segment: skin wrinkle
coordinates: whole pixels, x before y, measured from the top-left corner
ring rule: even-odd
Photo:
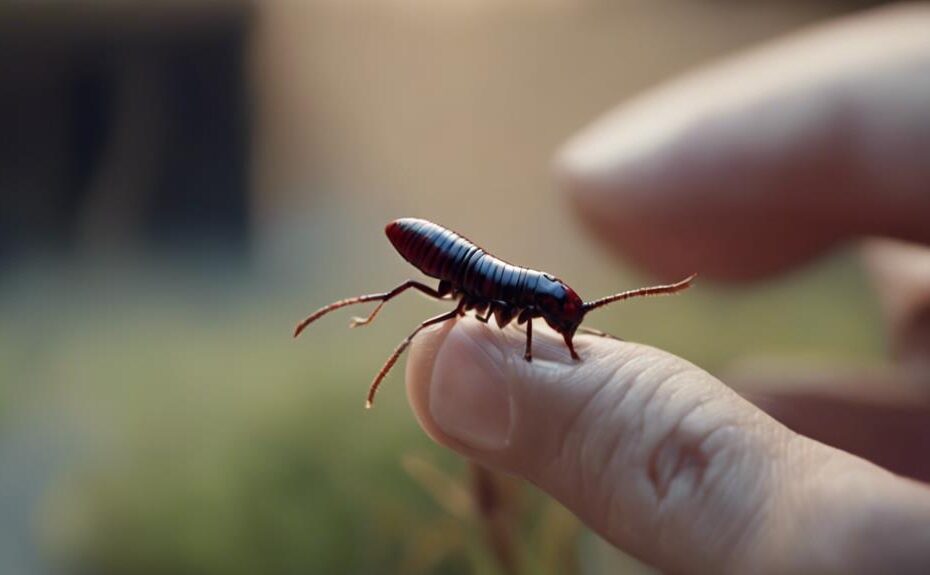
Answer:
[[[625,515],[623,511],[615,509],[617,496],[621,490],[607,485],[606,479],[613,475],[621,476],[619,470],[626,467],[636,470],[636,464],[629,466],[622,465],[631,457],[630,451],[620,452],[619,443],[627,441],[632,445],[636,444],[635,436],[642,436],[643,421],[639,417],[640,423],[633,435],[621,432],[612,433],[609,445],[590,449],[591,442],[597,442],[601,438],[581,433],[583,463],[579,470],[582,487],[585,493],[606,493],[607,502],[592,502],[589,508],[603,510],[603,519],[599,522],[605,526],[605,533],[614,533],[617,528],[614,519]],[[630,419],[623,413],[630,410],[628,398],[631,389],[642,386],[644,381],[649,381],[653,388],[648,396],[642,399],[641,403],[650,403],[659,389],[668,382],[651,383],[659,379],[652,375],[655,370],[662,370],[665,362],[646,356],[634,356],[615,368],[607,377],[605,385],[599,388],[598,393],[614,387],[611,383],[627,380],[620,397],[612,402],[605,412],[593,415],[598,419],[586,421],[585,429],[611,428],[614,423]],[[599,404],[590,397],[583,407],[576,412],[572,425],[577,427],[577,421],[590,412],[590,406]],[[574,447],[573,442],[565,441],[560,454],[561,465],[555,466],[556,473],[565,469],[564,461],[571,455],[567,450],[569,446]],[[636,369],[637,359],[643,358],[652,365],[642,370]],[[633,378],[624,376],[623,372],[633,368]],[[567,433],[562,436],[575,439],[575,433]],[[605,462],[601,465],[590,465],[600,459]],[[584,451],[595,451],[594,459]],[[608,425],[598,425],[598,420],[605,420]]]
[[[738,425],[733,423],[726,423],[714,428],[704,435],[704,437],[699,439],[696,448],[706,454],[707,462],[701,478],[703,479],[714,464],[719,462],[719,458],[732,447],[725,442],[721,445],[716,447],[707,447],[713,440],[722,434],[737,433],[741,430]],[[706,491],[705,484],[699,482],[696,486],[696,491]],[[721,466],[721,469],[726,469],[726,467]]]
[[[651,359],[643,356],[634,356],[622,365],[617,366],[610,375],[610,381],[620,382],[626,380],[623,393],[609,408],[607,414],[608,422],[624,422],[627,418],[622,415],[626,409],[630,395],[634,390],[647,384],[642,381],[649,381],[650,369],[657,368]],[[632,377],[628,377],[622,374],[634,366],[644,362],[649,364],[644,369],[635,371]],[[641,432],[639,433],[616,433],[615,436],[623,436],[632,443]],[[655,383],[654,388],[660,386]]]
[[[577,461],[586,461],[590,459],[586,454],[590,445],[590,438],[584,429],[600,428],[584,418],[590,414],[590,406],[598,404],[596,397],[615,387],[614,383],[629,379],[619,374],[625,369],[629,369],[643,360],[643,356],[627,353],[628,345],[624,348],[613,348],[601,358],[610,366],[611,372],[597,377],[603,382],[566,421],[563,432],[559,434],[560,440],[557,454],[540,473],[541,483],[558,485],[562,481],[567,470],[574,470],[581,485],[588,486],[588,465],[577,465]],[[622,389],[619,396],[610,401],[611,409],[604,415],[593,414],[599,419],[605,419],[609,422],[620,420],[615,413],[619,406],[624,404],[629,392],[635,387],[640,373],[634,369],[635,376],[626,385],[619,385]],[[624,434],[618,433],[613,435],[618,442]],[[584,494],[596,492],[584,487]],[[600,365],[594,365],[593,370],[601,369]],[[586,421],[585,426],[578,423],[582,421]],[[587,377],[587,373],[580,376]]]
[[[598,451],[603,455],[603,464],[591,469],[584,465],[581,470],[582,476],[587,479],[591,476],[590,483],[595,486],[599,485],[603,488],[609,484],[609,474],[617,469],[616,463],[619,458],[620,444],[627,438],[625,433],[615,432],[606,446]],[[607,421],[607,425],[602,427],[609,429],[611,427],[610,423],[620,420],[618,413],[622,411],[625,405],[625,401],[631,390],[636,384],[636,380],[632,380],[624,386],[621,394],[599,418]],[[611,511],[614,507],[616,498],[620,490],[607,487],[599,491],[607,491],[607,501],[598,508],[604,509],[608,531],[610,528]],[[618,381],[618,374],[624,366],[618,366],[610,376],[612,381]],[[600,490],[595,488],[590,491],[596,493]],[[598,428],[597,424],[593,424],[593,428]]]
[[[585,440],[587,435],[583,430],[589,426],[579,424],[591,405],[597,405],[595,400],[605,391],[613,388],[613,383],[619,380],[617,374],[624,366],[626,362],[611,366],[611,372],[603,377],[602,381],[598,386],[567,419],[559,436],[561,438],[556,452],[557,454],[548,467],[540,476],[545,477],[553,476],[557,477],[563,474],[566,469],[576,469],[582,486],[586,486],[585,464],[575,466],[574,462],[578,459],[576,450],[584,451]],[[614,404],[623,401],[629,391],[630,386],[621,386],[626,388],[621,391],[621,395],[614,400]],[[579,445],[573,445],[575,438]]]
[[[789,451],[788,444],[798,442],[808,446],[810,440],[791,433],[777,434],[781,437],[767,437],[765,433],[756,436],[751,448],[740,447],[737,442],[728,442],[728,448],[721,453],[720,457],[729,452],[735,457],[740,453],[765,454],[755,472],[758,479],[753,485],[741,487],[747,493],[741,502],[753,502],[751,506],[743,508],[739,513],[745,518],[741,525],[734,524],[731,528],[735,533],[722,535],[723,541],[732,537],[725,563],[729,568],[725,571],[738,573],[758,571],[758,565],[767,565],[769,572],[778,573],[785,572],[784,566],[779,559],[786,554],[792,554],[796,547],[808,543],[804,541],[797,541],[792,545],[781,545],[775,542],[778,537],[787,533],[796,534],[798,530],[795,516],[789,517],[785,524],[779,525],[778,509],[798,509],[786,500],[795,491],[797,477],[787,482],[782,479],[788,475],[782,470],[796,467],[784,464]],[[760,425],[759,418],[754,417],[741,425],[744,430],[743,437],[753,437],[759,430],[770,428]],[[730,489],[722,480],[711,477],[714,469],[708,469],[706,485],[715,486],[723,494]],[[735,481],[740,475],[730,473],[731,481]],[[743,465],[752,464],[743,461]],[[770,448],[773,444],[779,447]]]
[[[662,519],[670,514],[673,518],[682,512],[681,505],[691,501],[699,501],[698,516],[719,510],[719,503],[726,500],[716,488],[729,478],[731,482],[739,479],[740,473],[736,466],[727,464],[728,454],[738,455],[740,451],[734,447],[741,441],[732,435],[737,431],[748,432],[753,425],[748,421],[728,420],[714,422],[715,414],[728,412],[727,398],[718,394],[703,393],[691,398],[679,415],[673,416],[674,423],[656,444],[648,448],[649,457],[647,469],[652,472],[648,478],[656,496],[657,514],[656,528],[659,541],[671,539],[671,543],[658,545],[659,549],[670,546],[674,548],[681,543],[681,525],[664,523]],[[720,544],[706,546],[707,552],[718,556],[726,550],[737,548],[732,544],[746,530],[744,517],[752,519],[753,513],[728,514],[738,519],[715,538],[705,530],[702,536],[717,540]],[[688,420],[699,417],[698,422],[705,421],[709,427],[690,438]],[[675,379],[690,376],[686,370],[669,378],[669,385],[675,386]],[[665,398],[665,402],[685,388],[684,384]],[[671,460],[661,463],[670,449],[675,451]],[[667,413],[665,417],[655,416],[651,420],[661,421],[669,419]],[[660,473],[660,465],[668,469],[666,473]],[[697,469],[697,477],[688,472]],[[700,455],[696,460],[694,454]]]
[[[618,474],[626,467],[630,467],[634,469],[643,468],[647,487],[644,493],[655,498],[646,503],[658,507],[657,519],[663,515],[663,506],[667,506],[668,501],[663,497],[663,490],[649,473],[650,465],[654,463],[658,455],[680,431],[680,423],[691,414],[702,407],[702,397],[696,397],[681,416],[675,418],[675,422],[655,445],[647,448],[643,456],[635,455],[636,466],[624,466],[619,453],[614,453],[613,461],[605,469],[613,474]],[[672,375],[657,387],[672,386],[674,392],[664,397],[657,392],[651,395],[647,401],[653,403],[657,397],[663,397],[663,401],[667,402],[678,392],[678,387],[674,381],[679,378],[690,377],[694,374],[691,369],[686,368],[681,371]],[[668,485],[672,485],[685,468],[676,464],[668,478]],[[619,512],[611,507],[609,513],[610,519],[607,525],[614,525]],[[714,431],[719,431],[718,427],[703,435],[702,439]],[[661,530],[661,524],[657,521],[655,527],[656,531]],[[652,417],[653,420],[662,420],[662,417]]]
[[[604,376],[597,386],[569,417],[565,421],[564,427],[566,431],[565,436],[573,429],[578,428],[578,423],[592,404],[597,405],[596,400],[600,397],[601,393],[614,387],[612,384],[620,380],[617,374],[625,367],[626,362],[622,362],[615,365],[611,366],[611,372]],[[615,399],[614,403],[622,402],[629,390],[629,386],[621,386],[626,388],[620,397]],[[561,460],[564,455],[564,450],[560,447],[558,452]]]
[[[605,463],[597,474],[596,483],[606,483],[604,480],[607,473],[614,468],[614,464],[620,450],[620,445],[623,440],[627,439],[623,433],[615,433],[606,448],[605,453],[607,459]],[[627,396],[632,385],[631,383],[619,401],[615,403],[607,413],[606,418],[610,421],[616,421],[619,417],[618,413],[623,410],[624,403],[623,400]],[[610,509],[609,505],[606,509]]]
[[[595,423],[601,419],[600,415],[587,416],[590,406],[597,405],[598,398],[606,391],[613,391],[612,380],[606,378],[596,392],[589,397],[582,408],[578,410],[565,427],[577,442],[577,451],[573,452],[568,443],[564,442],[560,445],[559,458],[564,474],[564,469],[574,469],[574,474],[578,479],[585,497],[597,491],[593,488],[597,483],[596,477],[592,477],[590,470],[591,463],[597,461],[601,454],[598,448],[598,437],[592,435],[589,430],[599,428]],[[579,461],[580,465],[570,466],[571,460]],[[621,389],[620,393],[625,394]]]
[[[645,427],[645,421],[641,416],[643,405],[648,403],[662,385],[661,383],[654,383],[647,397],[642,399],[638,402],[639,407],[634,406],[631,413],[624,414],[628,409],[630,400],[629,391],[625,397],[623,404],[616,404],[611,415],[611,421],[625,421],[633,420],[634,424],[628,427],[628,433],[623,434],[626,441],[633,452],[620,454],[617,450],[611,454],[610,468],[628,467],[622,463],[628,463],[631,458],[635,462],[641,459],[636,452],[637,446],[641,445]],[[643,386],[642,381],[655,381],[654,372],[662,369],[661,362],[651,362],[645,368],[636,372],[630,380],[629,386],[630,390]]]
[[[623,531],[630,532],[623,528],[623,519],[626,515],[622,507],[617,504],[617,499],[621,490],[607,487],[607,500],[602,507],[606,517],[605,524],[608,533]],[[626,466],[622,465],[622,459],[619,455],[619,445],[624,435],[617,433],[612,440],[609,452],[610,456],[607,462],[603,465],[599,475],[601,484],[608,483],[610,474],[615,474]],[[610,415],[611,419],[615,419],[619,416],[615,413],[620,410],[619,403],[612,411]]]
[[[674,557],[683,544],[682,535],[696,539],[716,539],[719,543],[715,545],[704,544],[690,547],[703,551],[698,558],[691,555],[685,565],[670,566],[665,562],[665,571],[689,573],[703,571],[702,565],[719,564],[721,557],[725,559],[724,564],[732,563],[726,555],[735,554],[744,547],[739,541],[755,536],[755,512],[739,515],[748,518],[744,521],[734,522],[731,528],[713,538],[707,530],[695,527],[702,524],[714,525],[713,521],[705,521],[701,515],[717,513],[714,506],[703,505],[702,513],[698,514],[692,524],[682,531],[682,524],[665,523],[661,520],[671,508],[665,507],[655,514],[656,520],[649,530],[639,526],[635,533],[625,530],[629,536],[647,533],[650,544],[638,547],[646,550],[647,556],[637,555],[647,560],[654,559],[659,556]],[[738,452],[731,441],[724,441],[720,448],[715,448],[708,462],[705,485],[715,485],[717,481],[711,480],[715,469],[733,476],[732,467],[727,465],[728,454]],[[612,512],[609,516],[607,524],[607,533],[618,533],[623,527],[624,516],[631,515],[616,507],[617,490],[612,490],[608,498]],[[703,438],[702,443],[710,442],[733,430],[738,426],[725,425],[714,429]],[[702,502],[719,500],[719,496],[696,494],[691,498],[687,498],[683,501],[697,500]],[[725,569],[724,572],[754,572],[755,568],[745,569]],[[672,511],[673,516],[684,511],[680,508]],[[683,505],[680,498],[675,505]]]
[[[685,471],[693,468],[697,473],[696,483],[690,491],[697,491],[712,454],[703,453],[702,447],[710,436],[722,428],[715,425],[696,437],[689,437],[683,426],[689,418],[701,413],[703,407],[698,401],[692,401],[675,420],[666,433],[662,436],[651,450],[647,465],[647,474],[654,487],[660,512],[675,479],[685,478]]]
[[[764,556],[754,553],[756,549],[768,544],[762,528],[771,524],[769,519],[775,506],[773,502],[764,498],[758,498],[758,502],[743,514],[744,520],[741,525],[734,523],[732,527],[735,531],[731,544],[724,546],[718,546],[719,553],[718,560],[727,567],[723,571],[734,573],[744,573],[757,571],[760,564],[766,564],[770,566],[777,563],[763,561]],[[723,540],[729,539],[724,535]]]
[[[680,456],[673,463],[665,481],[664,493],[660,493],[657,515],[659,524],[670,513],[674,514],[681,511],[673,508],[683,498],[712,504],[715,496],[711,491],[714,486],[705,481],[711,469],[718,469],[725,473],[732,473],[732,467],[721,464],[721,459],[732,447],[724,442],[711,448],[706,447],[717,437],[738,429],[737,425],[729,423],[714,427],[689,440],[688,452],[692,450],[701,454],[696,477],[684,476],[685,467]],[[675,489],[682,483],[685,490]],[[657,451],[664,446],[657,446]],[[672,432],[671,437],[677,432]]]
[[[698,565],[729,564],[728,555],[735,553],[742,547],[739,541],[744,535],[753,533],[754,511],[728,514],[738,519],[722,525],[715,519],[722,511],[720,503],[729,503],[725,499],[721,502],[721,495],[728,492],[716,483],[732,483],[738,479],[739,473],[727,465],[730,454],[736,453],[728,441],[723,441],[719,447],[713,449],[713,453],[705,468],[704,481],[690,497],[682,497],[682,493],[674,495],[678,505],[686,507],[693,499],[699,503],[692,511],[693,516],[688,529],[682,531],[681,526],[663,519],[669,512],[673,516],[688,512],[665,505],[660,512],[657,522],[657,546],[661,553],[673,553],[682,546],[696,550],[698,555],[689,559],[689,564],[679,569],[686,572],[701,571]],[[714,430],[705,438],[705,442],[716,442],[732,430],[728,425]],[[755,568],[750,570],[735,572],[754,572]]]
[[[777,553],[773,553],[772,537],[777,531],[772,518],[776,515],[776,511],[782,498],[776,487],[772,486],[768,489],[775,496],[759,498],[758,503],[754,505],[744,514],[745,518],[742,526],[733,525],[737,532],[730,547],[730,553],[725,564],[732,568],[726,570],[733,573],[747,573],[757,569],[759,564],[775,568],[770,571],[776,573],[782,571],[778,568],[779,562]],[[770,469],[768,483],[773,484],[777,482],[775,468]],[[784,549],[789,554],[796,549]],[[761,485],[759,490],[766,491]]]
[[[648,396],[642,399],[641,404],[636,411],[635,420],[637,424],[634,436],[638,439],[632,445],[634,460],[643,464],[643,469],[648,472],[648,463],[655,446],[648,445],[648,436],[652,430],[648,428],[656,426],[647,421],[662,421],[661,415],[662,411],[661,407],[657,407],[655,402],[657,398],[661,398],[664,406],[669,404],[670,396],[662,393],[662,388],[667,389],[671,387],[673,391],[676,387],[675,379],[690,372],[686,367],[673,373],[661,382],[656,383],[654,388]],[[657,411],[659,415],[653,416],[648,413],[652,411]],[[676,421],[673,425],[677,425]]]
[[[654,382],[647,395],[639,400],[638,409],[634,409],[632,414],[628,414],[627,418],[619,418],[631,420],[635,423],[631,437],[631,445],[642,445],[647,429],[647,418],[643,416],[645,411],[649,410],[655,397],[663,387],[667,387],[669,381],[691,370],[690,366],[678,367],[667,377],[661,374],[667,363],[663,357],[663,361],[658,361],[642,370],[633,377],[637,380],[645,380]],[[660,372],[659,377],[654,376],[655,372]]]

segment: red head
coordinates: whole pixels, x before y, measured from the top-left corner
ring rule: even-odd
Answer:
[[[537,287],[537,300],[536,305],[542,312],[542,316],[551,327],[565,336],[568,342],[588,312],[614,302],[637,297],[675,293],[689,287],[696,276],[695,274],[673,284],[648,287],[628,291],[585,303],[567,284],[548,274],[544,274]]]
[[[543,319],[555,330],[567,336],[571,336],[582,322],[586,311],[584,303],[574,290],[560,279],[548,274],[543,274],[536,288],[536,306],[541,311]]]

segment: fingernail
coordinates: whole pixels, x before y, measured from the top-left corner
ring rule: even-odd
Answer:
[[[493,343],[481,339],[481,328],[477,328],[478,333],[473,336],[469,330],[457,325],[448,335],[437,356],[430,386],[429,409],[434,422],[445,434],[475,449],[493,451],[507,447],[510,441],[512,413],[508,381],[498,363],[504,359],[501,352]]]

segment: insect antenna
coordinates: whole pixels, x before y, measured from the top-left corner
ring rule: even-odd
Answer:
[[[672,294],[681,291],[690,287],[697,274],[696,273],[678,282],[671,284],[640,288],[623,292],[588,302],[584,303],[584,310],[585,314],[593,310],[617,301],[646,296]]]

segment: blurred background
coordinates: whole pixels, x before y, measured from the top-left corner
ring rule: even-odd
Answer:
[[[486,540],[489,528],[471,499],[477,480],[463,462],[426,440],[406,406],[399,368],[386,380],[376,410],[362,409],[367,383],[398,340],[440,304],[411,296],[394,301],[371,328],[349,332],[344,317],[327,317],[296,342],[290,338],[295,320],[331,300],[394,286],[417,273],[398,257],[382,235],[385,222],[400,216],[422,216],[467,234],[506,259],[557,273],[588,297],[612,293],[649,280],[610,258],[583,233],[552,183],[549,160],[562,141],[610,107],[676,74],[800,27],[874,4],[865,1],[593,0],[493,0],[121,1],[0,1],[0,572],[13,574],[502,573]],[[869,287],[852,253],[838,253],[778,282],[739,291],[700,286],[686,297],[624,305],[598,317],[597,327],[671,350],[715,372],[749,357],[868,366],[881,362],[884,345]],[[608,548],[559,507],[511,480],[494,478],[520,573],[643,573],[648,569]]]

